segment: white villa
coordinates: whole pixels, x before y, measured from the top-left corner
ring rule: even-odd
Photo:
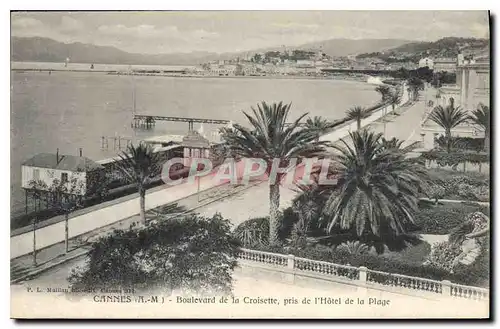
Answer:
[[[439,96],[436,105],[447,106],[453,97],[455,105],[470,112],[476,109],[479,103],[490,106],[490,63],[488,58],[472,60],[464,60],[463,56],[459,55],[455,66],[456,76],[456,85],[445,85],[440,88],[438,92]],[[444,133],[443,129],[433,122],[427,119],[422,129],[422,137],[425,149],[432,149],[434,146],[434,138]],[[452,133],[456,136],[465,137],[483,137],[484,135],[482,128],[471,124],[463,124],[453,129]],[[437,61],[435,64],[435,71]]]
[[[105,167],[88,158],[83,156],[79,156],[44,153],[40,153],[27,160],[22,163],[22,174],[21,187],[26,190],[31,190],[31,181],[40,181],[44,183],[49,187],[52,185],[55,179],[68,184],[68,190],[70,182],[76,178],[76,183],[82,186],[74,193],[82,196],[86,194],[91,173],[98,171],[101,172]]]

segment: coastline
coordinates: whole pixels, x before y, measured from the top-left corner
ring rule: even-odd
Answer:
[[[59,69],[37,68],[11,68],[11,72],[21,73],[34,72],[43,73],[43,72],[51,74],[53,72],[62,73],[60,72],[69,73],[97,73],[109,75],[122,76],[160,77],[181,78],[196,78],[200,79],[207,78],[211,79],[215,78],[224,79],[272,79],[295,80],[301,79],[302,80],[331,80],[346,81],[367,82],[366,76],[358,76],[349,74],[331,75],[263,75],[259,76],[249,75],[232,75],[228,76],[184,74],[178,73],[131,73],[108,70],[73,69]]]

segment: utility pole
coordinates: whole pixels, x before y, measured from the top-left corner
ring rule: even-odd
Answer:
[[[200,182],[201,176],[196,177],[198,178],[197,183],[197,201],[199,204],[200,200]]]

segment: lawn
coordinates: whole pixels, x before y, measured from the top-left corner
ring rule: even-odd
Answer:
[[[424,262],[431,251],[431,246],[427,241],[423,241],[419,245],[411,246],[399,252],[391,252],[389,251],[383,254],[383,257],[390,261],[397,261],[404,262],[408,264],[416,265],[420,265]]]

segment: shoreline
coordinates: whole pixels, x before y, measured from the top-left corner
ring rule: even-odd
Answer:
[[[130,76],[153,77],[187,78],[196,78],[201,79],[206,78],[211,79],[215,78],[226,79],[230,79],[234,78],[239,79],[271,79],[294,80],[329,80],[362,82],[367,83],[367,75],[359,76],[347,74],[335,75],[263,75],[259,76],[253,75],[234,75],[228,76],[206,75],[185,74],[177,73],[131,73],[108,70],[72,69],[51,69],[43,68],[39,69],[35,68],[11,68],[11,72],[22,73],[34,72],[41,73],[64,72],[69,73],[98,73],[117,76]]]

